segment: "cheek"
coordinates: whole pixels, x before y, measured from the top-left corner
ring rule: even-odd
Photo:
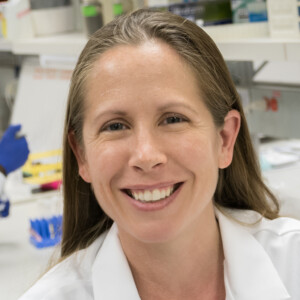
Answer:
[[[176,150],[177,160],[180,164],[181,168],[185,169],[193,179],[193,184],[191,187],[196,198],[202,198],[205,202],[211,200],[215,191],[218,179],[218,146],[217,139],[213,139],[211,135],[192,135],[182,140],[178,140],[177,147],[173,146]]]
[[[126,161],[126,153],[124,148],[120,145],[112,145],[112,143],[105,143],[100,145],[91,145],[86,153],[87,161],[89,167],[89,171],[91,178],[91,182],[97,200],[102,209],[104,210],[107,215],[114,219],[116,215],[116,211],[115,202],[111,200],[116,196],[114,194],[118,187],[117,183],[119,178],[121,178],[124,172],[124,168]]]
[[[184,138],[179,138],[174,141],[171,146],[173,150],[173,154],[176,155],[179,160],[183,162],[182,165],[188,166],[193,169],[196,169],[199,173],[199,165],[202,166],[202,170],[206,165],[210,165],[212,168],[218,161],[218,146],[216,141],[210,136],[202,134],[192,134],[182,137]]]
[[[121,145],[116,145],[113,143],[104,143],[100,145],[95,144],[90,146],[87,152],[87,160],[92,181],[93,184],[105,183],[110,182],[114,179],[119,176],[122,169],[126,160],[126,153]]]

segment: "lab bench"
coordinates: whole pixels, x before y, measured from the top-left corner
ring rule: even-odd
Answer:
[[[44,203],[48,199],[44,198],[12,202],[9,218],[0,218],[0,281],[1,299],[10,300],[16,300],[47,270],[51,257],[53,259],[59,255],[59,249],[56,247],[37,249],[29,242],[29,232],[30,224],[29,219],[34,218],[41,215],[45,210]]]

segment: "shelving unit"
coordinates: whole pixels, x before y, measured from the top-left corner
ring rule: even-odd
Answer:
[[[226,60],[257,60],[280,61],[300,61],[300,39],[274,39],[265,37],[263,38],[254,38],[225,40],[216,40],[217,45]],[[87,41],[87,37],[82,33],[71,33],[54,36],[46,37],[40,37],[31,39],[12,42],[0,40],[0,51],[10,51],[15,54],[24,55],[63,55],[78,56],[85,45]]]

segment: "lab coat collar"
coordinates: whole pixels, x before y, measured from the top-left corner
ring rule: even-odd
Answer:
[[[122,299],[139,300],[140,299],[132,274],[125,255],[122,250],[119,238],[116,224],[113,224],[104,241],[96,257],[92,271],[92,276],[94,296],[94,300],[118,300]]]
[[[251,233],[249,228],[238,223],[233,219],[226,216],[216,208],[215,213],[219,223],[222,239],[225,258],[224,265],[224,269],[226,293],[226,300],[276,300],[291,299],[271,260],[261,245]],[[254,218],[253,223],[256,221]]]
[[[224,214],[216,208],[215,213],[219,223],[224,251],[225,258],[224,267],[224,275],[226,291],[226,300],[278,300],[291,299],[271,260],[263,248],[250,232],[250,228],[243,226]],[[98,253],[93,266],[92,273],[93,288],[95,300],[117,300],[122,299],[141,300],[138,293],[131,271],[119,240],[117,227],[115,223],[108,233]]]

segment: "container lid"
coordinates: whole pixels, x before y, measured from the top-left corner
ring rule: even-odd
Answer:
[[[122,3],[116,3],[114,4],[113,5],[113,13],[115,16],[119,16],[119,15],[123,14],[123,7]]]
[[[82,15],[85,17],[93,17],[99,15],[99,7],[94,5],[85,5],[87,6],[82,6],[81,11],[82,9]]]

